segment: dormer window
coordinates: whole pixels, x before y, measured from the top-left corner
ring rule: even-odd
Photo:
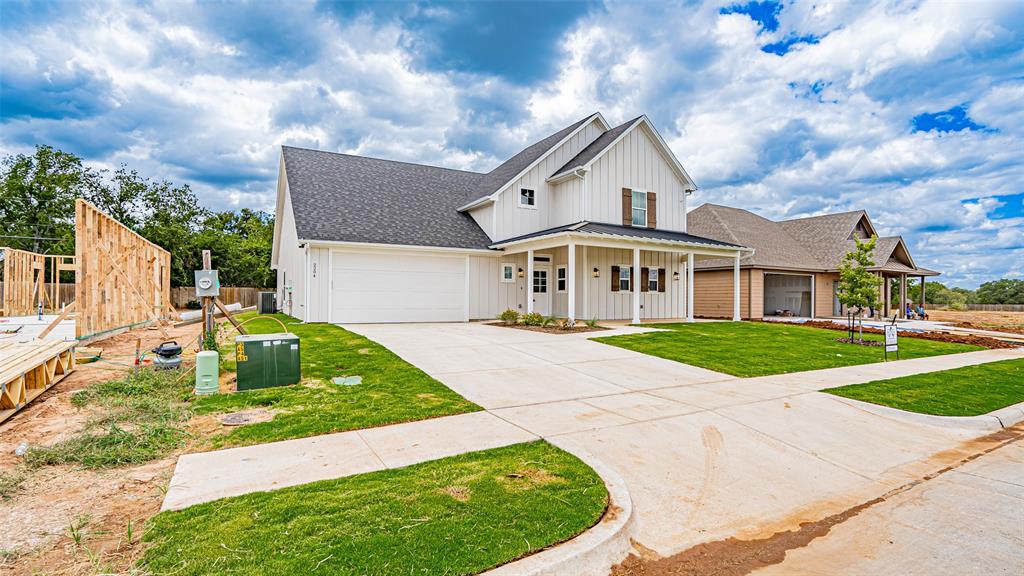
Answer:
[[[632,226],[646,227],[648,218],[647,213],[647,193],[642,191],[632,190]]]
[[[519,198],[519,206],[526,208],[535,208],[535,204],[536,200],[535,195],[535,190],[526,188],[521,188]]]

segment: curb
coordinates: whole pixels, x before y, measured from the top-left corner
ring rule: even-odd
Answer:
[[[858,400],[835,396],[840,401],[854,407],[886,417],[890,417],[914,423],[950,429],[955,429],[985,432],[995,432],[1024,421],[1024,402],[1005,407],[983,415],[967,417],[947,416],[941,416],[911,412]]]
[[[603,576],[608,574],[610,567],[624,559],[631,551],[636,522],[632,501],[623,479],[615,472],[589,453],[573,453],[596,472],[604,482],[609,494],[609,506],[597,524],[571,540],[485,572],[484,576]]]

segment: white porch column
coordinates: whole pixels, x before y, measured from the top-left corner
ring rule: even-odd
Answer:
[[[694,253],[687,253],[686,276],[686,317],[688,322],[694,322],[694,305],[693,301],[694,297]]]
[[[567,280],[568,302],[568,319],[570,324],[574,324],[576,319],[576,248],[574,240],[569,240],[568,245],[568,261]]]
[[[734,255],[733,276],[734,293],[733,296],[733,321],[741,321],[740,294],[740,252],[738,251]]]
[[[590,311],[589,296],[590,291],[589,287],[592,280],[592,276],[591,267],[589,262],[588,247],[583,244],[582,249],[584,276],[583,287],[583,314],[585,320],[589,320],[592,316]]]
[[[634,248],[633,253],[633,269],[630,275],[633,294],[633,305],[632,324],[640,324],[641,287],[638,281],[638,277],[641,271],[640,260],[640,248]]]
[[[531,249],[527,251],[527,262],[526,285],[527,307],[527,314],[532,313],[534,309],[533,277],[534,269],[534,251]]]

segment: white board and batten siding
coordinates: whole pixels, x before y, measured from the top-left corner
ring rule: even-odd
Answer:
[[[413,252],[403,253],[332,250],[330,257],[331,283],[329,294],[330,323],[424,322],[455,322],[467,320],[468,257],[463,254]]]
[[[299,243],[290,196],[285,185],[284,199],[282,208],[279,250],[277,261],[277,290],[278,308],[285,313],[304,321],[306,316],[305,311],[305,260],[306,256],[305,249],[299,246]]]
[[[660,153],[658,145],[644,125],[630,131],[618,142],[597,159],[586,176],[587,220],[617,224],[622,223],[622,188],[628,188],[655,192],[657,196],[657,229],[686,232],[686,183],[677,173],[670,162]]]
[[[481,217],[476,217],[478,222],[491,218],[496,226],[480,224],[494,240],[509,238],[581,220],[580,201],[558,196],[570,189],[564,185],[552,185],[545,180],[601,135],[602,131],[595,118],[575,135],[556,148],[534,167],[504,188],[495,205],[497,215],[481,213]],[[535,209],[518,207],[520,188],[528,188],[535,191]]]

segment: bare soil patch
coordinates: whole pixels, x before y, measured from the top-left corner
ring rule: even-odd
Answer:
[[[31,446],[50,445],[74,435],[83,427],[90,416],[90,409],[75,407],[70,400],[74,393],[93,384],[123,377],[132,367],[137,337],[142,339],[141,349],[146,352],[165,340],[158,330],[139,329],[90,344],[103,349],[102,360],[77,366],[75,371],[0,427],[0,471],[24,474],[26,478],[11,497],[0,504],[0,574],[32,574],[71,575],[126,572],[135,561],[141,546],[138,542],[146,520],[158,512],[178,455],[191,449],[189,445],[164,459],[140,465],[101,470],[87,470],[72,466],[45,466],[29,469],[14,452],[19,443],[26,442]],[[183,344],[183,358],[194,359],[200,324],[167,329],[169,338]],[[217,429],[221,426],[214,417],[195,417],[188,425],[195,438],[205,437],[204,429]],[[77,530],[82,536],[77,545],[71,534]],[[130,521],[132,540],[128,541]]]
[[[961,327],[976,329],[1024,334],[1024,312],[996,311],[970,311],[938,310],[928,310],[929,319],[938,321],[949,322],[956,326]]]
[[[904,331],[900,333],[900,337],[912,338],[980,346],[992,349],[1004,349],[1020,347],[1018,344],[988,337],[966,334],[934,331],[924,332],[910,332]],[[846,332],[847,328],[845,326],[828,321],[806,321],[800,325]],[[864,334],[884,334],[884,330],[864,326],[862,330]]]
[[[598,326],[591,327],[581,323],[571,328],[562,328],[556,325],[542,326],[534,326],[522,324],[512,324],[500,322],[491,322],[486,325],[538,332],[553,334],[563,334],[582,333],[609,330],[609,328]]]

